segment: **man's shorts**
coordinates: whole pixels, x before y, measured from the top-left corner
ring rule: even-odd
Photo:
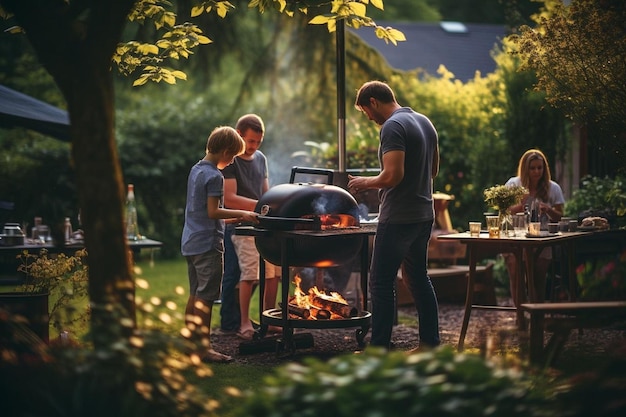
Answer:
[[[253,236],[232,235],[232,242],[238,257],[241,274],[240,275],[240,281],[254,281],[259,279],[259,254],[255,245],[255,241]],[[281,268],[266,261],[265,262],[265,273],[266,279],[271,279],[280,277],[281,273]]]
[[[212,250],[201,254],[186,257],[188,270],[188,274],[190,289],[190,295],[209,302],[220,299],[221,284],[223,273],[223,253],[216,250]]]

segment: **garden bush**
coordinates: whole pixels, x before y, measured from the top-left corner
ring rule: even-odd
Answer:
[[[626,226],[626,182],[623,177],[617,176],[615,178],[603,177],[585,176],[581,181],[581,185],[579,189],[574,191],[571,199],[566,202],[565,207],[565,215],[575,218],[583,218],[587,216],[601,216],[607,218],[613,227],[621,227]]]
[[[259,390],[248,395],[235,415],[242,416],[302,417],[327,415],[353,417],[461,416],[465,417],[480,416],[531,416],[550,415],[551,398],[541,379],[530,375],[515,367],[504,368],[477,355],[456,353],[449,345],[432,351],[409,355],[405,352],[385,352],[371,348],[360,354],[345,355],[327,361],[308,359],[302,364],[294,363],[278,368],[274,374],[266,378]]]

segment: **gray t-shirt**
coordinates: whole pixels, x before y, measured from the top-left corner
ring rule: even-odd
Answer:
[[[263,185],[266,178],[268,178],[268,169],[267,160],[265,156],[262,152],[257,150],[251,160],[247,160],[239,157],[236,157],[233,163],[223,169],[222,173],[226,179],[235,179],[237,183],[237,195],[257,200],[263,195]]]
[[[224,219],[212,219],[208,217],[208,211],[207,202],[209,197],[220,197],[220,206],[223,206],[223,185],[224,179],[219,169],[213,163],[201,160],[191,168],[188,178],[185,218],[181,241],[181,252],[183,256],[199,255],[213,249],[223,252],[224,224]]]
[[[431,122],[425,115],[418,113],[407,107],[403,107],[395,111],[387,121],[382,125],[380,133],[380,143],[378,155],[380,164],[383,170],[383,156],[386,152],[399,150],[405,152],[404,176],[401,182],[395,187],[381,189],[379,193],[381,203],[379,217],[379,222],[398,223],[410,223],[434,220],[434,210],[432,194],[433,187],[432,168],[433,156],[438,144],[438,136],[435,128]]]

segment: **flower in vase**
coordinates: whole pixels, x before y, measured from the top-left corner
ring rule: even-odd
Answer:
[[[484,190],[484,195],[485,201],[489,207],[499,210],[502,213],[506,212],[511,206],[519,203],[526,194],[528,194],[528,190],[524,187],[515,185],[510,186],[502,185],[496,185]]]

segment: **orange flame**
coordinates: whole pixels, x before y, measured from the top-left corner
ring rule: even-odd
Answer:
[[[321,223],[321,230],[334,229],[338,229],[358,226],[357,220],[352,216],[345,214],[323,214],[319,215]]]
[[[330,292],[328,295],[325,291],[321,291],[315,286],[309,289],[308,294],[303,291],[300,284],[302,280],[300,276],[296,275],[294,278],[295,289],[294,290],[294,295],[290,302],[292,304],[310,311],[319,309],[320,308],[313,303],[313,299],[317,297],[323,299],[342,304],[349,305],[347,301],[342,295],[336,292]],[[331,319],[344,318],[333,313],[331,315]],[[308,319],[316,320],[315,314],[311,314]]]

